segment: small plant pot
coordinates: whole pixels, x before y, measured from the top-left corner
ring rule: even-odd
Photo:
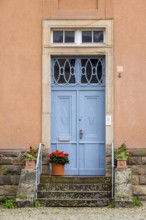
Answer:
[[[123,160],[119,159],[117,161],[117,168],[125,169],[128,168],[127,165],[127,160]]]
[[[55,176],[64,176],[64,164],[62,164],[52,163],[52,175]]]
[[[35,169],[36,165],[36,161],[34,160],[25,160],[25,169]]]

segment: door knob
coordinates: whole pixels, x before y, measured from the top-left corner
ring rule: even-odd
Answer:
[[[80,139],[84,138],[83,137],[84,132],[82,131],[84,130],[80,129]]]

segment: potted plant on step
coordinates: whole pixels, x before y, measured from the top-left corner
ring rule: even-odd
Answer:
[[[131,156],[131,153],[127,151],[127,147],[125,143],[123,143],[120,147],[114,150],[114,157],[117,162],[117,168],[127,168],[127,161],[129,157],[130,154]]]
[[[25,152],[24,156],[25,158],[25,169],[35,169],[37,157],[38,151],[38,149],[35,149],[31,146],[29,146],[29,150]]]
[[[59,176],[65,175],[64,174],[64,165],[69,163],[69,157],[68,159],[69,154],[68,153],[64,153],[63,151],[56,150],[56,151],[51,153],[50,155],[49,153],[49,161],[52,165],[52,175]]]

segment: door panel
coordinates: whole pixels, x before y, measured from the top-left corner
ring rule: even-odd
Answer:
[[[103,129],[105,124],[104,120],[105,116],[104,105],[104,91],[81,91],[80,94],[80,119],[81,117],[80,124],[80,129],[83,129],[84,131],[83,140],[86,141],[103,141],[104,143],[104,129]]]
[[[65,172],[66,175],[78,175],[77,162],[77,148],[76,121],[76,91],[53,91],[52,93],[51,118],[51,147],[51,151],[55,151],[57,149],[69,153],[70,164],[65,166],[66,169]]]
[[[76,92],[70,91],[66,92],[66,91],[56,91],[52,92],[52,116],[51,114],[52,122],[52,130],[51,128],[52,134],[52,141],[58,141],[64,138],[68,139],[67,138],[71,141],[76,141],[76,98]]]
[[[100,159],[102,153],[104,156],[104,152],[101,147],[102,146],[104,150],[103,142],[104,143],[105,134],[104,129],[102,129],[105,123],[105,119],[104,100],[104,91],[81,91],[80,94],[80,124],[79,129],[83,131],[83,137],[79,139],[80,159],[80,165],[79,174],[82,175],[103,175],[104,173],[104,166],[105,168],[104,162],[105,160],[103,155],[101,161]]]

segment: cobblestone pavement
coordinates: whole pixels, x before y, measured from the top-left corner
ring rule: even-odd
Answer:
[[[0,220],[146,220],[146,202],[145,202],[143,207],[137,208],[113,208],[115,209],[107,208],[56,208],[29,208],[9,209],[0,209]]]

